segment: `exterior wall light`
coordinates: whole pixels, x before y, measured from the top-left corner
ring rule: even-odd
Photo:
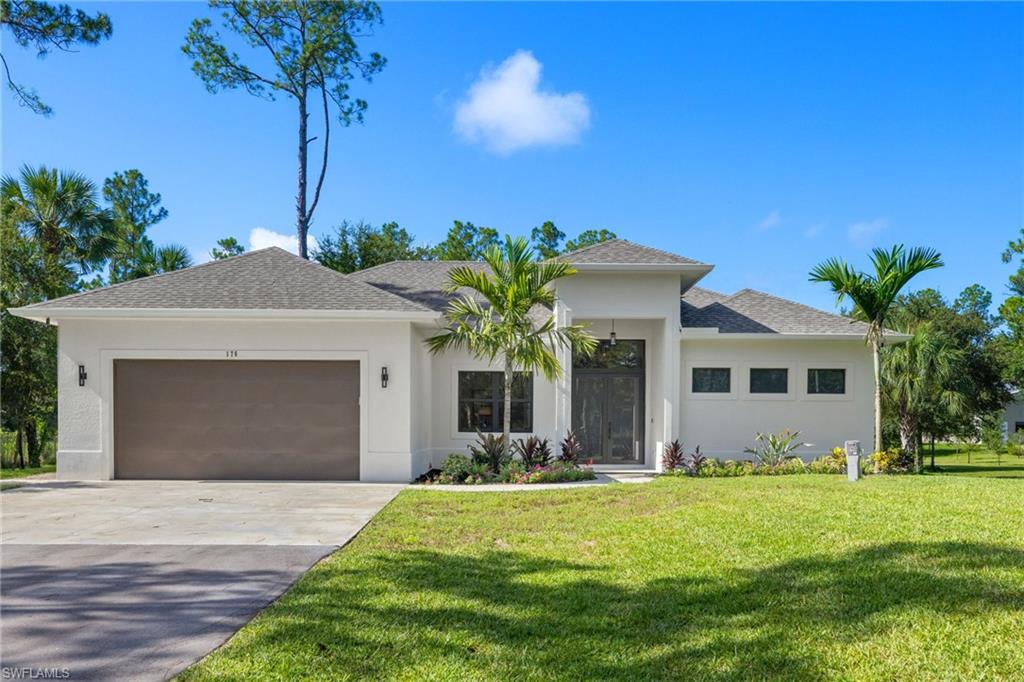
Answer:
[[[617,340],[615,329],[615,323],[614,318],[611,322],[611,330],[609,338],[609,346],[616,346]]]
[[[78,365],[78,382],[80,387],[84,387],[86,384],[87,374],[84,365]]]
[[[380,380],[381,378],[381,388],[387,388],[389,381],[389,374],[387,366],[382,366],[381,371]]]

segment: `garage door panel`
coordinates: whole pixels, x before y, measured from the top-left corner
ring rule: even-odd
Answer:
[[[357,480],[359,475],[359,364],[353,361],[114,360],[115,397],[115,477],[120,478],[194,479],[208,478],[322,480]]]

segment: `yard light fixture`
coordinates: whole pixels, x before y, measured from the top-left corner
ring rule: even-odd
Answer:
[[[380,378],[381,378],[381,388],[387,388],[389,380],[388,366],[382,366]]]
[[[84,387],[86,383],[87,375],[84,365],[78,365],[78,381],[80,387]]]
[[[609,346],[616,346],[617,340],[615,329],[615,323],[614,318],[611,322],[611,330],[609,338]]]

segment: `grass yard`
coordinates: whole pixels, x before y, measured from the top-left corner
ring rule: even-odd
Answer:
[[[57,469],[55,463],[32,468],[0,468],[0,479],[10,479],[21,478],[38,474],[49,473],[53,472]]]
[[[223,647],[182,675],[187,680],[258,678],[574,680],[711,679],[1020,679],[1024,658],[1024,492],[1021,481],[949,476],[870,477],[854,486],[838,476],[810,475],[721,479],[660,479],[653,483],[571,490],[488,494],[406,490],[347,547],[325,560]]]
[[[990,450],[976,447],[968,454],[966,446],[957,446],[953,444],[936,444],[935,464],[941,469],[941,473],[976,476],[1006,478],[1024,478],[1024,458],[1003,453],[1000,457]],[[930,447],[925,445],[925,467],[930,465]]]

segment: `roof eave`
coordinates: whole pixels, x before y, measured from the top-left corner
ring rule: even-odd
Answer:
[[[432,320],[439,318],[439,313],[429,310],[415,311],[294,309],[223,309],[201,308],[122,308],[42,307],[30,307],[8,309],[11,314],[27,319],[43,322],[64,319],[100,319],[121,320],[144,319],[208,319],[231,320]]]
[[[704,328],[690,327],[681,329],[680,336],[681,340],[703,340],[708,339],[731,340],[803,340],[826,341],[839,341],[864,340],[865,336],[862,332],[836,333],[792,333],[758,332],[734,333],[720,332],[718,328]],[[886,335],[886,341],[894,343],[900,343],[910,339],[910,335],[895,333]]]

